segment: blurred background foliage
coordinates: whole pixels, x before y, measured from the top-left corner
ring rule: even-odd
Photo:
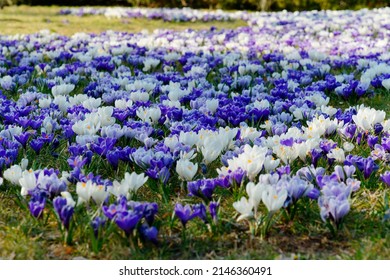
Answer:
[[[70,6],[119,6],[142,7],[151,7],[155,8],[160,7],[186,7],[208,9],[217,9],[217,8],[229,10],[251,10],[276,11],[285,9],[290,11],[336,9],[351,9],[372,8],[388,6],[390,4],[390,0],[65,0],[0,0],[0,7],[12,5],[47,5]]]

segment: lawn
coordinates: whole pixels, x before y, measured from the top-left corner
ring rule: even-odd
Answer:
[[[51,205],[44,210],[42,219],[36,219],[30,214],[28,200],[21,195],[19,187],[5,180],[0,187],[0,258],[5,259],[177,259],[390,259],[390,221],[384,217],[389,208],[388,201],[390,194],[389,188],[379,177],[387,168],[388,163],[380,162],[378,171],[362,181],[361,186],[351,197],[351,209],[338,230],[327,226],[321,219],[317,200],[302,198],[293,208],[298,212],[293,219],[290,210],[276,212],[276,221],[265,234],[250,235],[250,224],[245,220],[237,221],[237,213],[233,207],[233,203],[246,195],[244,182],[227,189],[217,188],[212,198],[219,198],[220,208],[218,224],[204,223],[200,218],[188,222],[185,232],[178,218],[173,215],[176,203],[201,203],[201,198],[187,196],[181,180],[174,176],[164,183],[151,179],[135,194],[138,201],[157,202],[159,209],[154,223],[159,229],[159,244],[143,242],[137,238],[131,241],[121,232],[106,225],[104,238],[95,240],[89,222],[95,211],[100,213],[97,206],[75,208],[73,239],[65,245],[60,224]],[[59,7],[21,7],[7,7],[0,11],[0,31],[1,35],[32,34],[44,29],[67,36],[82,32],[98,34],[108,30],[135,33],[147,30],[151,33],[156,29],[172,29],[181,32],[189,28],[196,30],[209,30],[212,25],[218,30],[235,29],[246,25],[245,21],[178,23],[141,19],[108,19],[103,16],[90,15],[81,17],[68,15],[59,15]],[[25,155],[29,160],[29,166],[35,170],[49,168],[72,172],[67,160],[70,156],[68,141],[57,130],[58,144],[46,146],[38,153],[28,147],[19,152],[17,164]],[[343,109],[361,104],[385,111],[390,117],[390,93],[383,88],[375,89],[375,97],[343,98],[332,92],[327,92],[331,98],[330,105]],[[95,154],[85,169],[85,174],[92,172],[112,181],[121,180],[126,172],[134,171],[140,174],[142,170],[131,162],[121,162],[117,168]],[[42,78],[50,78],[47,73],[39,74],[34,69],[30,82],[20,87],[20,91],[3,89],[3,95],[16,102],[24,92],[40,74]],[[87,78],[79,80],[71,96],[82,94],[89,83],[102,76],[87,76],[94,74],[82,72]],[[197,177],[214,178],[218,176],[216,169],[222,165],[216,160],[209,164],[206,171],[198,172]],[[203,78],[206,83],[222,83],[221,73],[211,67],[210,74]],[[128,146],[140,148],[142,143],[135,139],[120,138],[117,145],[121,148]],[[143,73],[161,75],[165,70],[157,67],[154,72],[124,64],[142,77]],[[371,148],[365,142],[355,148],[354,153],[366,157],[370,156]],[[166,62],[179,75],[184,77],[184,64]],[[170,133],[163,125],[155,124],[160,129],[155,137],[160,140]],[[309,164],[299,159],[291,167],[293,173]],[[48,97],[53,91],[46,85],[33,84]],[[330,174],[333,170],[323,157],[318,164],[326,169]],[[329,137],[340,146],[346,141],[336,134]],[[335,75],[339,72],[350,74],[350,69],[340,69],[329,71]],[[76,193],[76,185],[73,181],[69,186],[69,192]],[[42,60],[46,65],[51,63],[50,56],[44,56]],[[264,84],[272,91],[271,80],[264,79]],[[194,162],[202,162],[200,148]],[[263,64],[275,69],[279,67],[261,60]],[[267,208],[263,204],[258,210],[265,213]],[[202,53],[202,62],[211,58]],[[189,99],[183,107],[191,109]],[[258,122],[253,125],[259,129],[263,123]],[[55,66],[73,62],[65,60]],[[101,245],[90,240],[104,241]],[[232,67],[230,71],[237,73],[238,69]],[[358,172],[359,179],[363,178],[362,172]],[[197,56],[191,57],[198,64]],[[140,56],[146,55],[141,48]],[[157,51],[151,55],[161,55]],[[158,102],[154,96],[152,102]]]
[[[135,19],[122,19],[114,18],[108,19],[102,15],[87,15],[82,17],[69,15],[67,16],[58,14],[62,7],[35,7],[21,6],[13,7],[6,7],[0,11],[1,34],[13,35],[16,34],[29,34],[37,32],[40,30],[46,29],[59,34],[69,36],[78,32],[95,33],[100,33],[109,30],[128,32],[139,32],[145,30],[151,32],[157,28],[164,29],[184,30],[189,28],[194,29],[208,29],[214,25],[220,28],[230,29],[246,25],[245,21],[219,22],[185,22],[178,24],[177,23],[165,22],[161,20]]]

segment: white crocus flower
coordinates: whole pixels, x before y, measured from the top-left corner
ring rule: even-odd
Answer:
[[[62,95],[67,95],[74,90],[75,86],[76,85],[70,84],[63,84],[59,85],[53,86],[51,90],[52,94],[54,97]]]
[[[130,194],[128,192],[129,190],[128,185],[123,182],[123,180],[120,182],[116,180],[113,181],[113,185],[110,189],[110,192],[117,197],[123,196],[127,196],[126,197]]]
[[[11,182],[12,184],[19,185],[19,181],[22,177],[22,170],[21,166],[17,165],[14,165],[4,171],[3,176],[6,180]]]
[[[345,154],[344,150],[337,147],[333,149],[327,154],[327,157],[331,159],[335,159],[338,162],[344,162],[345,158]]]
[[[248,201],[246,197],[242,197],[241,200],[233,203],[233,207],[234,207],[236,211],[240,213],[240,215],[237,220],[238,221],[245,219],[247,219],[253,217],[253,205],[251,201]]]
[[[168,147],[172,153],[175,150],[179,142],[178,138],[177,136],[173,136],[171,137],[166,137],[164,140],[164,145]]]
[[[354,148],[355,147],[354,144],[353,144],[349,142],[345,142],[344,141],[343,146],[344,151],[349,152],[351,152]]]
[[[91,110],[99,108],[102,102],[102,99],[100,98],[96,98],[90,97],[82,102],[82,106],[87,109],[93,111]]]
[[[266,155],[268,151],[267,147],[254,146],[244,145],[244,152],[233,158],[228,160],[228,170],[234,171],[240,168],[245,171],[249,179],[253,181],[260,172],[262,170]]]
[[[191,147],[195,145],[198,141],[198,137],[197,133],[193,132],[194,131],[186,132],[181,131],[179,135],[179,142],[189,146]]]
[[[84,182],[78,182],[76,185],[76,192],[78,196],[78,201],[77,203],[78,205],[89,201],[91,197],[91,193],[92,181],[88,180],[90,181]]]
[[[33,170],[31,169],[29,170],[23,171],[22,174],[21,178],[19,179],[19,183],[22,188],[21,189],[21,195],[26,196],[30,190],[34,189],[35,188],[37,184],[37,180]]]
[[[206,106],[207,108],[212,114],[215,113],[218,108],[219,104],[219,100],[217,99],[213,99],[209,100],[206,100]]]
[[[149,108],[141,107],[137,109],[136,113],[137,115],[141,120],[150,124],[154,124],[157,123],[161,116],[161,111],[159,107],[153,108]]]
[[[125,175],[124,181],[129,185],[128,190],[135,193],[136,192],[137,192],[139,188],[145,184],[148,179],[148,177],[146,177],[144,173],[138,174],[134,172],[130,173],[126,172]]]
[[[386,79],[382,81],[382,85],[385,89],[386,88],[387,91],[390,91],[390,79]]]
[[[267,173],[271,171],[273,171],[278,167],[280,163],[280,159],[275,159],[271,156],[267,156],[265,159],[264,164],[264,168]]]
[[[283,188],[278,192],[274,187],[270,186],[268,186],[263,192],[262,196],[262,200],[265,205],[270,213],[273,213],[277,211],[283,206],[288,194],[287,190]]]
[[[176,166],[176,171],[182,180],[190,181],[194,177],[197,172],[198,168],[198,164],[194,164],[187,159],[181,159],[177,161]]]
[[[255,128],[251,127],[240,127],[240,138],[243,139],[248,139],[253,142],[256,138],[260,137],[261,134],[262,133]]]
[[[203,146],[200,148],[203,156],[204,163],[207,165],[214,161],[215,160],[219,157],[222,151],[223,147],[220,140],[219,141],[219,137],[210,136],[206,137],[203,142]]]
[[[48,98],[43,98],[39,99],[39,107],[42,108],[49,108],[52,102],[52,100],[49,96]]]
[[[93,183],[91,187],[91,196],[97,205],[101,205],[105,200],[108,196],[109,194],[107,191],[105,186],[101,184],[99,184]]]
[[[351,117],[355,123],[361,130],[366,131],[373,129],[373,128],[376,123],[380,123],[384,121],[386,114],[384,111],[380,110],[376,110],[372,108],[364,107],[364,104],[357,108],[358,110],[357,114]]]
[[[253,206],[256,214],[258,206],[260,203],[262,198],[262,194],[264,190],[269,186],[261,183],[255,184],[253,182],[249,182],[246,186],[246,191],[249,197],[249,203],[250,201]]]

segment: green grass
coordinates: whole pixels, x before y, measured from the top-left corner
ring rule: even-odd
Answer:
[[[221,190],[218,195],[222,197],[221,204],[220,222],[216,230],[212,231],[198,219],[189,222],[186,232],[186,240],[182,239],[182,226],[177,219],[171,219],[174,205],[180,196],[183,202],[200,202],[196,199],[187,199],[176,180],[169,181],[168,186],[174,194],[168,202],[163,202],[163,197],[146,186],[139,190],[138,200],[157,201],[160,208],[156,221],[159,225],[161,237],[159,246],[139,243],[134,250],[127,243],[119,230],[110,235],[100,251],[96,253],[92,250],[88,225],[89,219],[86,210],[78,210],[76,221],[80,226],[75,229],[72,245],[64,245],[55,214],[50,210],[45,210],[44,219],[39,222],[31,216],[27,207],[27,203],[19,194],[20,190],[6,182],[0,188],[0,259],[71,259],[81,257],[91,259],[284,259],[390,259],[390,221],[383,221],[385,206],[385,195],[390,196],[389,188],[382,183],[377,176],[358,191],[352,204],[351,211],[346,217],[344,226],[335,237],[321,220],[317,204],[313,201],[305,200],[300,201],[300,210],[293,221],[289,221],[282,215],[266,237],[251,237],[248,231],[249,227],[245,221],[237,222],[232,204],[243,190]],[[60,8],[26,7],[6,7],[0,14],[1,34],[33,33],[45,29],[65,35],[70,35],[76,32],[93,32],[97,33],[110,29],[118,31],[136,32],[145,29],[152,31],[156,28],[170,28],[178,30],[189,28],[197,29],[208,28],[212,25],[222,28],[233,28],[245,25],[245,22],[207,23],[167,23],[160,21],[107,19],[102,16],[91,16],[81,17],[56,15]],[[67,169],[66,157],[54,158],[48,149],[44,149],[37,157],[30,148],[27,152],[29,159],[34,158],[33,168],[51,167],[63,170]],[[358,102],[390,112],[388,95],[379,94],[372,98],[365,98]],[[130,171],[131,167],[127,165],[120,165],[119,175],[112,170],[109,165],[93,162],[102,169],[99,172],[106,178],[122,178],[125,171]],[[334,100],[332,105],[345,108],[357,104],[342,100]],[[353,154],[367,153],[366,147],[357,147]],[[66,151],[66,143],[62,143],[57,149]],[[90,167],[95,173],[97,168]],[[386,167],[382,166],[381,171]]]
[[[208,29],[213,25],[221,29],[229,29],[248,25],[243,21],[219,22],[211,22],[207,23],[201,22],[178,23],[165,22],[161,20],[135,19],[108,19],[102,15],[97,16],[93,15],[83,16],[84,17],[65,15],[59,15],[60,7],[44,7],[12,6],[3,8],[0,14],[0,34],[12,35],[17,34],[28,34],[35,33],[43,29],[47,29],[53,32],[68,36],[78,32],[95,33],[100,33],[109,30],[128,32],[139,32],[143,30],[153,31],[158,28],[163,29],[185,30],[189,28],[194,29]]]

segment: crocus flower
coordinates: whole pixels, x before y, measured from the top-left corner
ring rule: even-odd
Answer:
[[[125,232],[127,236],[129,236],[136,226],[142,217],[140,214],[130,210],[126,211],[118,212],[116,216],[115,217],[115,221],[118,226],[119,227]]]
[[[252,201],[248,201],[246,197],[242,197],[239,201],[233,203],[233,206],[238,213],[240,213],[240,215],[237,220],[238,221],[245,219],[247,219],[253,217],[253,209],[254,207]]]
[[[21,179],[22,175],[22,170],[21,166],[17,165],[14,165],[4,171],[3,176],[6,180],[10,181],[12,184],[19,185],[19,180]]]
[[[26,196],[28,193],[30,191],[36,187],[37,185],[37,179],[33,171],[31,170],[26,171],[28,170],[22,172],[22,176],[19,180],[19,184],[21,185],[21,195]]]
[[[44,144],[44,141],[43,141],[39,139],[34,139],[29,142],[29,143],[32,149],[38,154],[39,154],[39,153],[42,148]]]
[[[386,171],[386,172],[381,175],[380,174],[380,179],[384,182],[389,186],[390,186],[390,171]]]
[[[210,202],[209,206],[209,210],[211,217],[215,224],[218,220],[218,209],[220,205],[220,203],[218,202],[213,201],[211,202]]]
[[[348,213],[350,209],[350,205],[348,200],[344,199],[345,200],[340,200],[336,198],[331,197],[331,198],[320,197],[318,200],[320,208],[320,212],[322,220],[324,221],[328,218],[329,218],[337,224],[335,225],[339,224],[341,219]]]
[[[287,190],[286,189],[282,189],[278,191],[272,186],[268,186],[264,191],[262,195],[262,200],[265,205],[270,213],[273,213],[279,210],[284,204],[287,198],[288,194]]]
[[[29,209],[32,215],[36,218],[40,218],[42,214],[46,204],[46,198],[47,200],[46,193],[41,191],[38,191],[33,193],[29,202]]]
[[[179,218],[183,225],[183,227],[185,227],[187,223],[187,222],[191,220],[199,215],[199,213],[189,205],[188,204],[184,206],[181,204],[177,203],[175,206],[174,211],[175,215]]]
[[[364,131],[367,131],[373,129],[375,124],[380,123],[385,119],[385,117],[386,113],[384,111],[372,109],[373,108],[364,107],[364,105],[361,105],[358,109],[357,114],[353,116],[352,117],[353,120],[358,127]]]
[[[105,225],[106,221],[107,220],[103,217],[97,216],[99,217],[95,217],[91,222],[91,224],[95,237],[97,238],[99,234],[99,229],[100,229]]]
[[[190,181],[194,177],[197,172],[198,168],[198,163],[194,164],[188,160],[184,159],[181,159],[177,161],[176,166],[176,171],[182,180]]]
[[[145,239],[150,241],[157,245],[158,242],[158,232],[157,228],[153,226],[149,226],[148,224],[143,224],[140,228],[141,237],[142,235]]]
[[[57,197],[53,200],[53,205],[56,212],[61,221],[65,228],[65,229],[69,229],[70,221],[71,218],[74,212],[74,207],[70,205],[67,204],[67,198]]]

